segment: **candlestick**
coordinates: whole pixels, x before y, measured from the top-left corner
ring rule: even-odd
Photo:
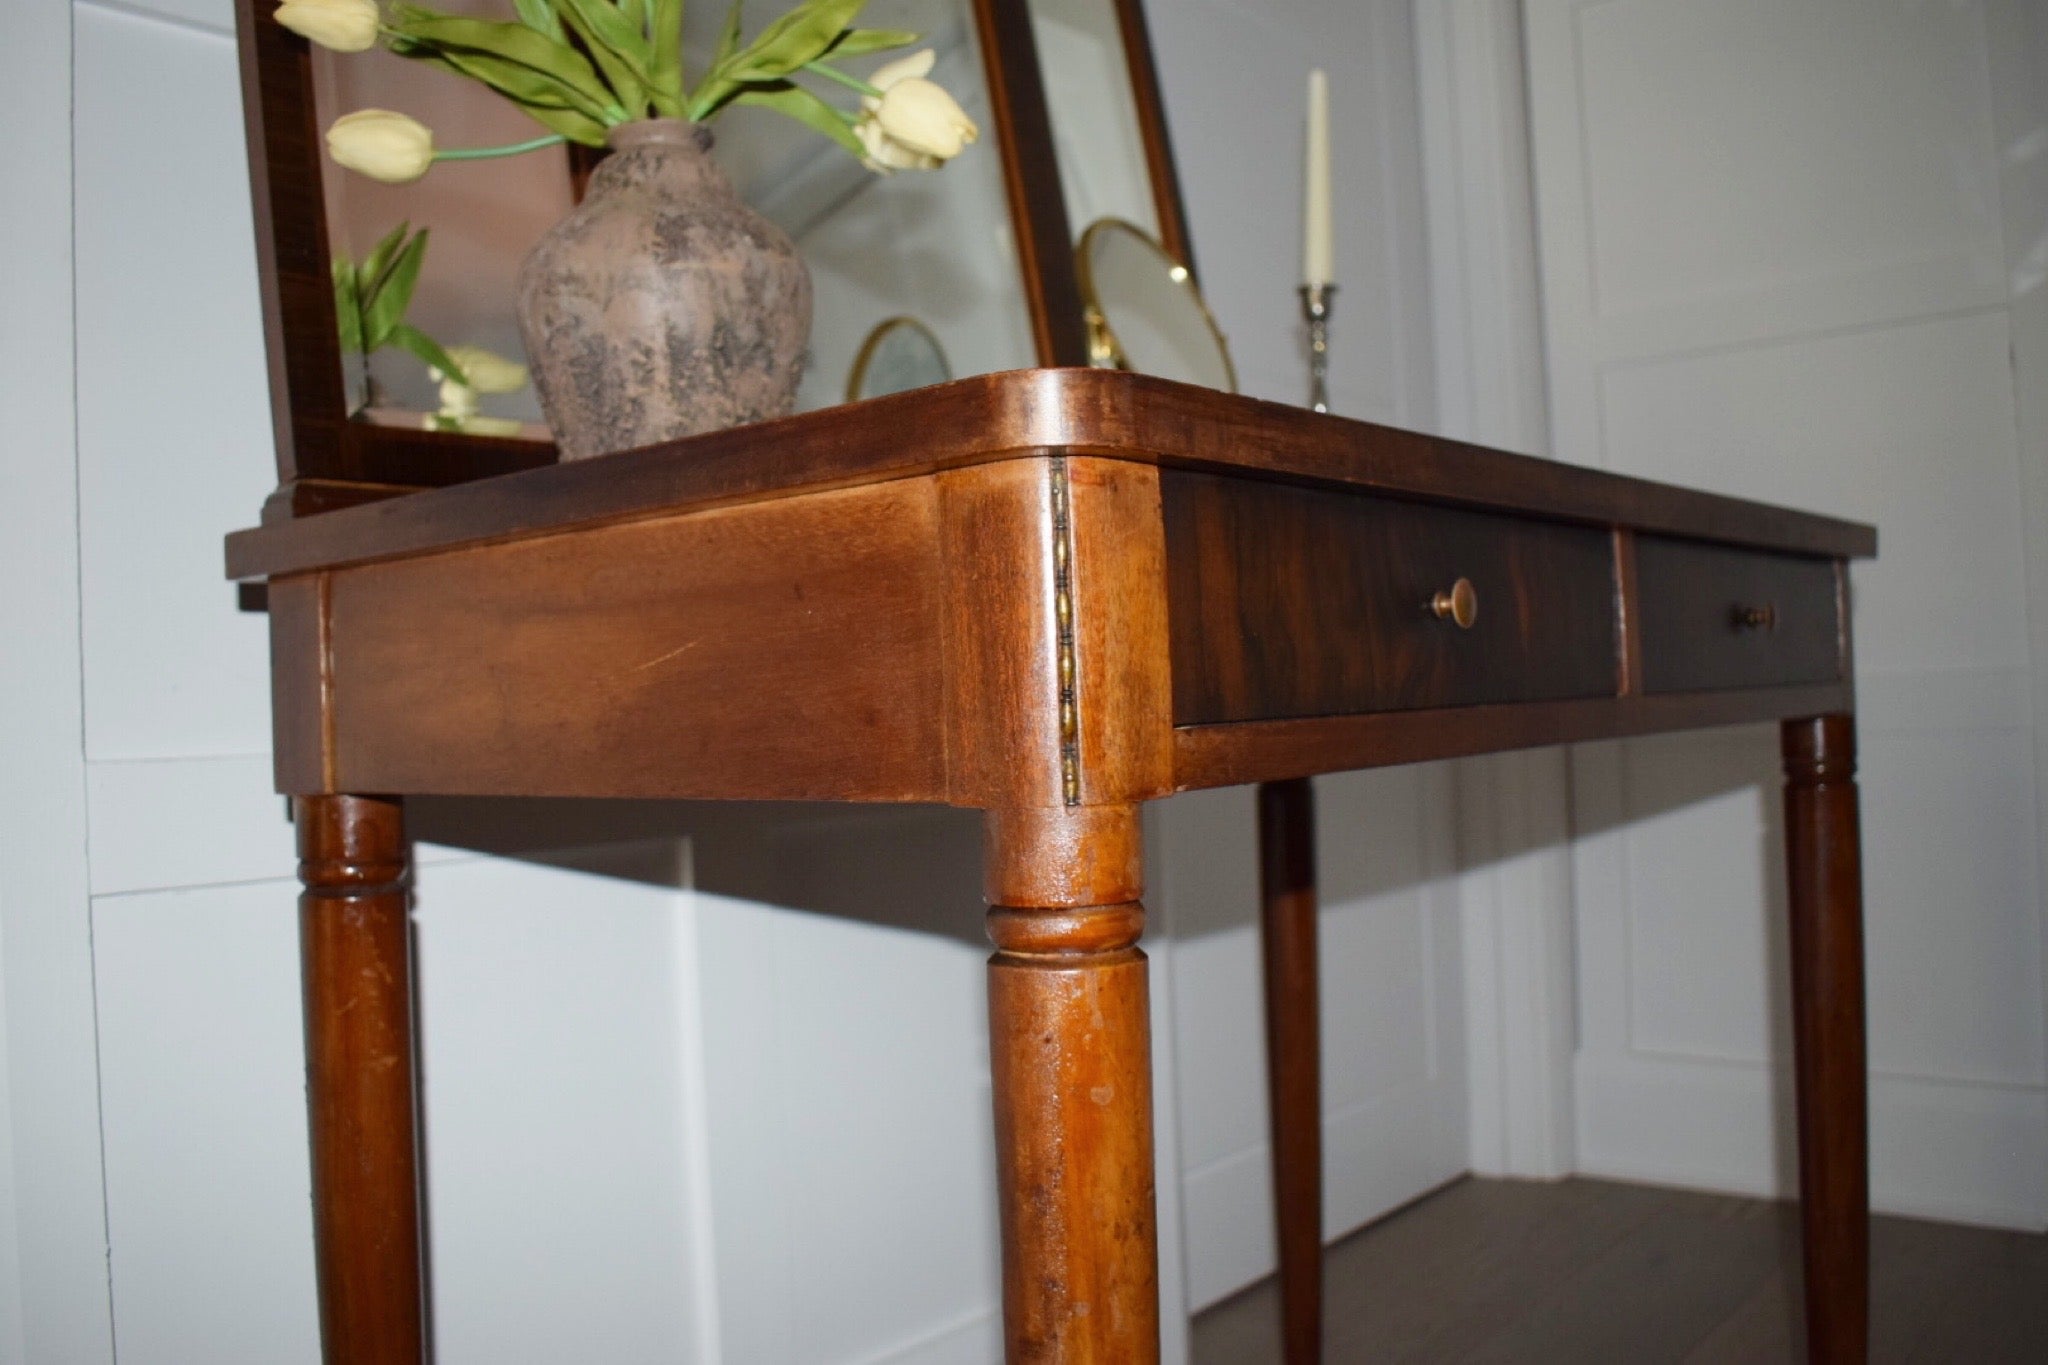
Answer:
[[[1327,399],[1327,325],[1331,301],[1337,286],[1327,283],[1305,283],[1300,289],[1309,330],[1310,352],[1310,405],[1313,411],[1326,414],[1330,409]]]
[[[1316,69],[1309,73],[1305,172],[1303,281],[1308,286],[1327,284],[1333,276],[1327,81],[1324,70]]]

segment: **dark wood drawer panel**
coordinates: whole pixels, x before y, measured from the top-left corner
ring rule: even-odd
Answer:
[[[1528,521],[1341,492],[1170,470],[1162,478],[1169,585],[1170,648],[1176,725],[1276,719],[1501,702],[1613,695],[1617,680],[1612,552],[1607,532],[1555,523]],[[1462,576],[1475,587],[1479,612],[1470,630],[1434,616],[1429,603]]]
[[[1654,536],[1641,536],[1636,548],[1643,691],[1670,692],[1837,681],[1841,674],[1838,583],[1835,561],[1777,554]]]

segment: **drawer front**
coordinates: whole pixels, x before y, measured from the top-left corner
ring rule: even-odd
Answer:
[[[1834,561],[1782,555],[1645,535],[1638,539],[1636,552],[1643,687],[1651,693],[1835,682],[1842,676],[1837,569]]]
[[[1613,695],[1618,679],[1611,541],[1603,531],[1185,471],[1168,471],[1163,480],[1175,721],[1184,725]],[[1477,614],[1468,630],[1434,614],[1431,600],[1466,578],[1476,593]]]

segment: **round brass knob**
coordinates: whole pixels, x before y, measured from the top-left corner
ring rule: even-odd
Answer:
[[[1766,603],[1761,605],[1738,604],[1733,608],[1732,615],[1733,623],[1740,629],[1774,631],[1778,620],[1774,603]]]
[[[1459,629],[1470,629],[1475,623],[1478,610],[1478,600],[1476,591],[1469,579],[1460,576],[1449,589],[1436,593],[1429,604],[1436,618],[1452,621]]]

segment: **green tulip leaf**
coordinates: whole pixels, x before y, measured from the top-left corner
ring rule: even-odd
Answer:
[[[606,0],[556,0],[562,16],[604,78],[613,95],[613,103],[635,113],[645,110],[649,80],[645,71],[652,53],[644,36],[627,25],[621,12]]]
[[[520,18],[528,27],[557,41],[566,41],[560,21],[550,0],[513,0],[515,9]]]
[[[728,76],[727,72],[738,50],[742,20],[742,0],[733,0],[710,64],[701,83],[688,102],[685,117],[701,122],[739,90],[739,83]]]
[[[340,345],[345,352],[363,352],[361,320],[356,268],[344,257],[337,256],[332,261],[331,268]]]
[[[738,49],[741,33],[743,0],[734,0],[719,38],[709,70],[715,70],[728,62]]]
[[[391,340],[395,328],[402,324],[416,286],[428,244],[429,230],[422,228],[398,253],[387,272],[363,302],[362,323],[366,351],[374,351]]]
[[[683,94],[681,40],[684,0],[652,0],[648,23],[653,45],[653,55],[649,72],[657,109],[668,117],[681,117],[683,112]]]
[[[431,66],[479,81],[513,101],[538,122],[572,140],[592,146],[604,146],[607,125],[587,110],[587,101],[571,98],[558,83],[518,64],[485,53],[451,48],[429,49],[404,54]]]
[[[739,83],[781,78],[820,56],[860,12],[866,0],[812,0],[778,19],[732,60],[729,78]]]
[[[357,288],[360,298],[365,301],[374,297],[398,252],[410,232],[409,222],[401,221],[372,247],[370,252],[364,259],[356,277]]]
[[[857,156],[865,157],[866,149],[838,111],[811,92],[793,84],[782,82],[771,85],[748,87],[733,98],[732,103],[770,108],[786,115],[832,138]]]
[[[873,29],[849,29],[841,33],[828,48],[825,55],[835,57],[851,57],[903,47],[918,43],[922,34],[908,31]]]
[[[409,352],[431,367],[439,370],[443,376],[464,384],[468,383],[466,375],[439,344],[411,324],[401,322],[396,324],[387,339],[389,343]]]
[[[551,80],[571,97],[572,104],[600,122],[612,98],[605,83],[583,54],[520,23],[511,23],[440,16],[406,4],[392,9],[393,26],[401,40],[410,39],[413,43],[393,42],[393,50],[408,56],[420,55],[412,48],[473,51],[525,67]],[[518,95],[502,91],[515,100]]]

